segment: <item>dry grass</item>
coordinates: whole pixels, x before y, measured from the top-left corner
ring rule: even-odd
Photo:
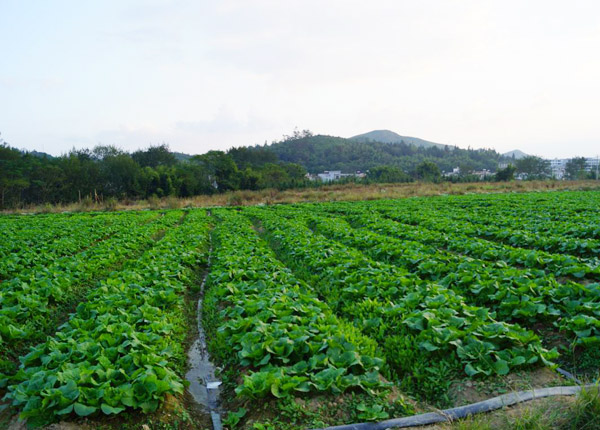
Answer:
[[[364,185],[358,184],[328,185],[318,188],[285,190],[281,191],[274,189],[255,191],[238,191],[212,195],[202,195],[189,198],[181,198],[169,197],[161,199],[157,198],[137,201],[127,200],[117,202],[111,199],[103,204],[96,204],[89,202],[75,203],[63,205],[38,205],[3,211],[4,214],[19,213],[47,213],[110,210],[171,209],[191,207],[238,206],[281,204],[288,203],[334,201],[351,201],[402,198],[419,196],[452,195],[488,193],[521,192],[563,190],[600,190],[600,181],[549,181],[484,182],[478,183],[448,183],[434,184],[428,183],[372,184]]]

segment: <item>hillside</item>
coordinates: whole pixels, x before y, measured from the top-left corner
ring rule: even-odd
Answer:
[[[438,143],[431,142],[423,139],[406,136],[402,136],[390,130],[375,130],[370,132],[351,137],[350,139],[355,141],[369,143],[367,142],[396,143],[403,143],[425,148],[434,147],[443,148],[451,146]]]
[[[34,157],[42,158],[46,158],[51,159],[56,158],[51,155],[44,152],[36,151],[35,150],[31,151],[24,150],[20,150],[21,153],[30,155]]]
[[[516,159],[521,159],[529,156],[529,155],[517,149],[502,154],[504,157]]]
[[[262,147],[256,148],[268,149],[276,154],[280,161],[297,163],[305,167],[308,172],[315,173],[327,170],[340,170],[344,172],[364,171],[379,165],[390,165],[399,167],[409,173],[413,171],[418,164],[425,160],[433,160],[442,171],[450,171],[456,167],[461,167],[465,171],[487,169],[495,171],[499,161],[504,161],[502,155],[493,150],[484,149],[470,150],[449,147],[445,145],[424,147],[405,143],[385,143],[374,141],[364,141],[324,135],[308,135],[299,137],[290,138]]]

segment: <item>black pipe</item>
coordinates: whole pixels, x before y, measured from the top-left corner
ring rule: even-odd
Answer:
[[[472,404],[448,409],[437,412],[427,413],[413,416],[387,420],[375,423],[360,423],[336,426],[312,430],[382,430],[394,428],[402,428],[419,426],[454,420],[467,417],[474,414],[491,411],[523,402],[546,397],[555,396],[566,396],[578,394],[582,389],[597,387],[597,385],[590,384],[585,386],[567,386],[553,387],[510,393]]]
[[[568,379],[573,381],[574,382],[579,385],[582,385],[582,382],[578,379],[571,373],[561,368],[556,368],[556,371],[563,376]]]

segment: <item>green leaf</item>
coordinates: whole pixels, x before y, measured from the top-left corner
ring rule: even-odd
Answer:
[[[428,341],[424,341],[419,343],[419,347],[420,347],[427,350],[428,351],[434,351],[439,349],[439,347],[435,345]]]
[[[55,412],[58,415],[63,415],[71,413],[73,410],[74,406],[75,405],[71,404],[69,405],[63,409],[59,410]]]
[[[479,373],[481,373],[473,367],[470,363],[466,365],[465,369],[465,373],[469,376],[473,376]]]
[[[493,364],[493,365],[495,372],[499,375],[504,375],[508,374],[510,369],[509,368],[508,363],[504,360],[500,359]]]
[[[514,366],[518,366],[523,364],[526,362],[526,358],[522,356],[516,356],[511,360],[511,364],[514,368]]]
[[[77,415],[80,416],[84,417],[96,412],[97,408],[95,407],[84,405],[80,403],[75,403],[74,406],[74,410]]]
[[[121,412],[126,409],[123,407],[113,407],[104,403],[102,403],[101,408],[102,412],[107,415],[113,414],[117,414]]]

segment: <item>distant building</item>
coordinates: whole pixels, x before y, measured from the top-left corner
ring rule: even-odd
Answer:
[[[342,175],[343,175],[341,171],[324,171],[324,172],[317,175],[321,181],[325,182],[329,182],[341,179]]]
[[[493,174],[490,170],[486,169],[481,169],[483,170],[479,170],[467,172],[467,175],[471,176],[475,176],[482,180],[489,176],[492,176]],[[444,173],[443,176],[448,177],[457,177],[461,175],[461,171],[460,167],[456,167],[450,172]]]
[[[355,173],[343,173],[340,171],[325,171],[316,175],[311,174],[307,174],[306,177],[310,180],[320,180],[323,182],[330,182],[339,180],[348,177],[365,178],[366,174],[360,171],[356,171]]]
[[[480,180],[484,180],[487,177],[493,176],[493,174],[490,170],[486,169],[483,169],[479,171],[474,171],[470,174],[477,176]]]
[[[586,170],[589,171],[595,171],[600,168],[600,160],[597,156],[596,158],[586,158]]]
[[[460,174],[460,169],[459,167],[455,167],[451,172],[445,172],[444,171],[443,176],[448,177],[459,176]]]
[[[563,179],[565,175],[565,170],[567,163],[570,159],[552,159],[551,161],[550,159],[550,164],[552,175],[555,179]]]
[[[567,164],[570,159],[553,159],[548,161],[550,161],[550,165],[552,172],[552,176],[556,179],[565,179],[565,172]],[[585,158],[585,171],[591,172],[596,171],[599,167],[599,158]]]

